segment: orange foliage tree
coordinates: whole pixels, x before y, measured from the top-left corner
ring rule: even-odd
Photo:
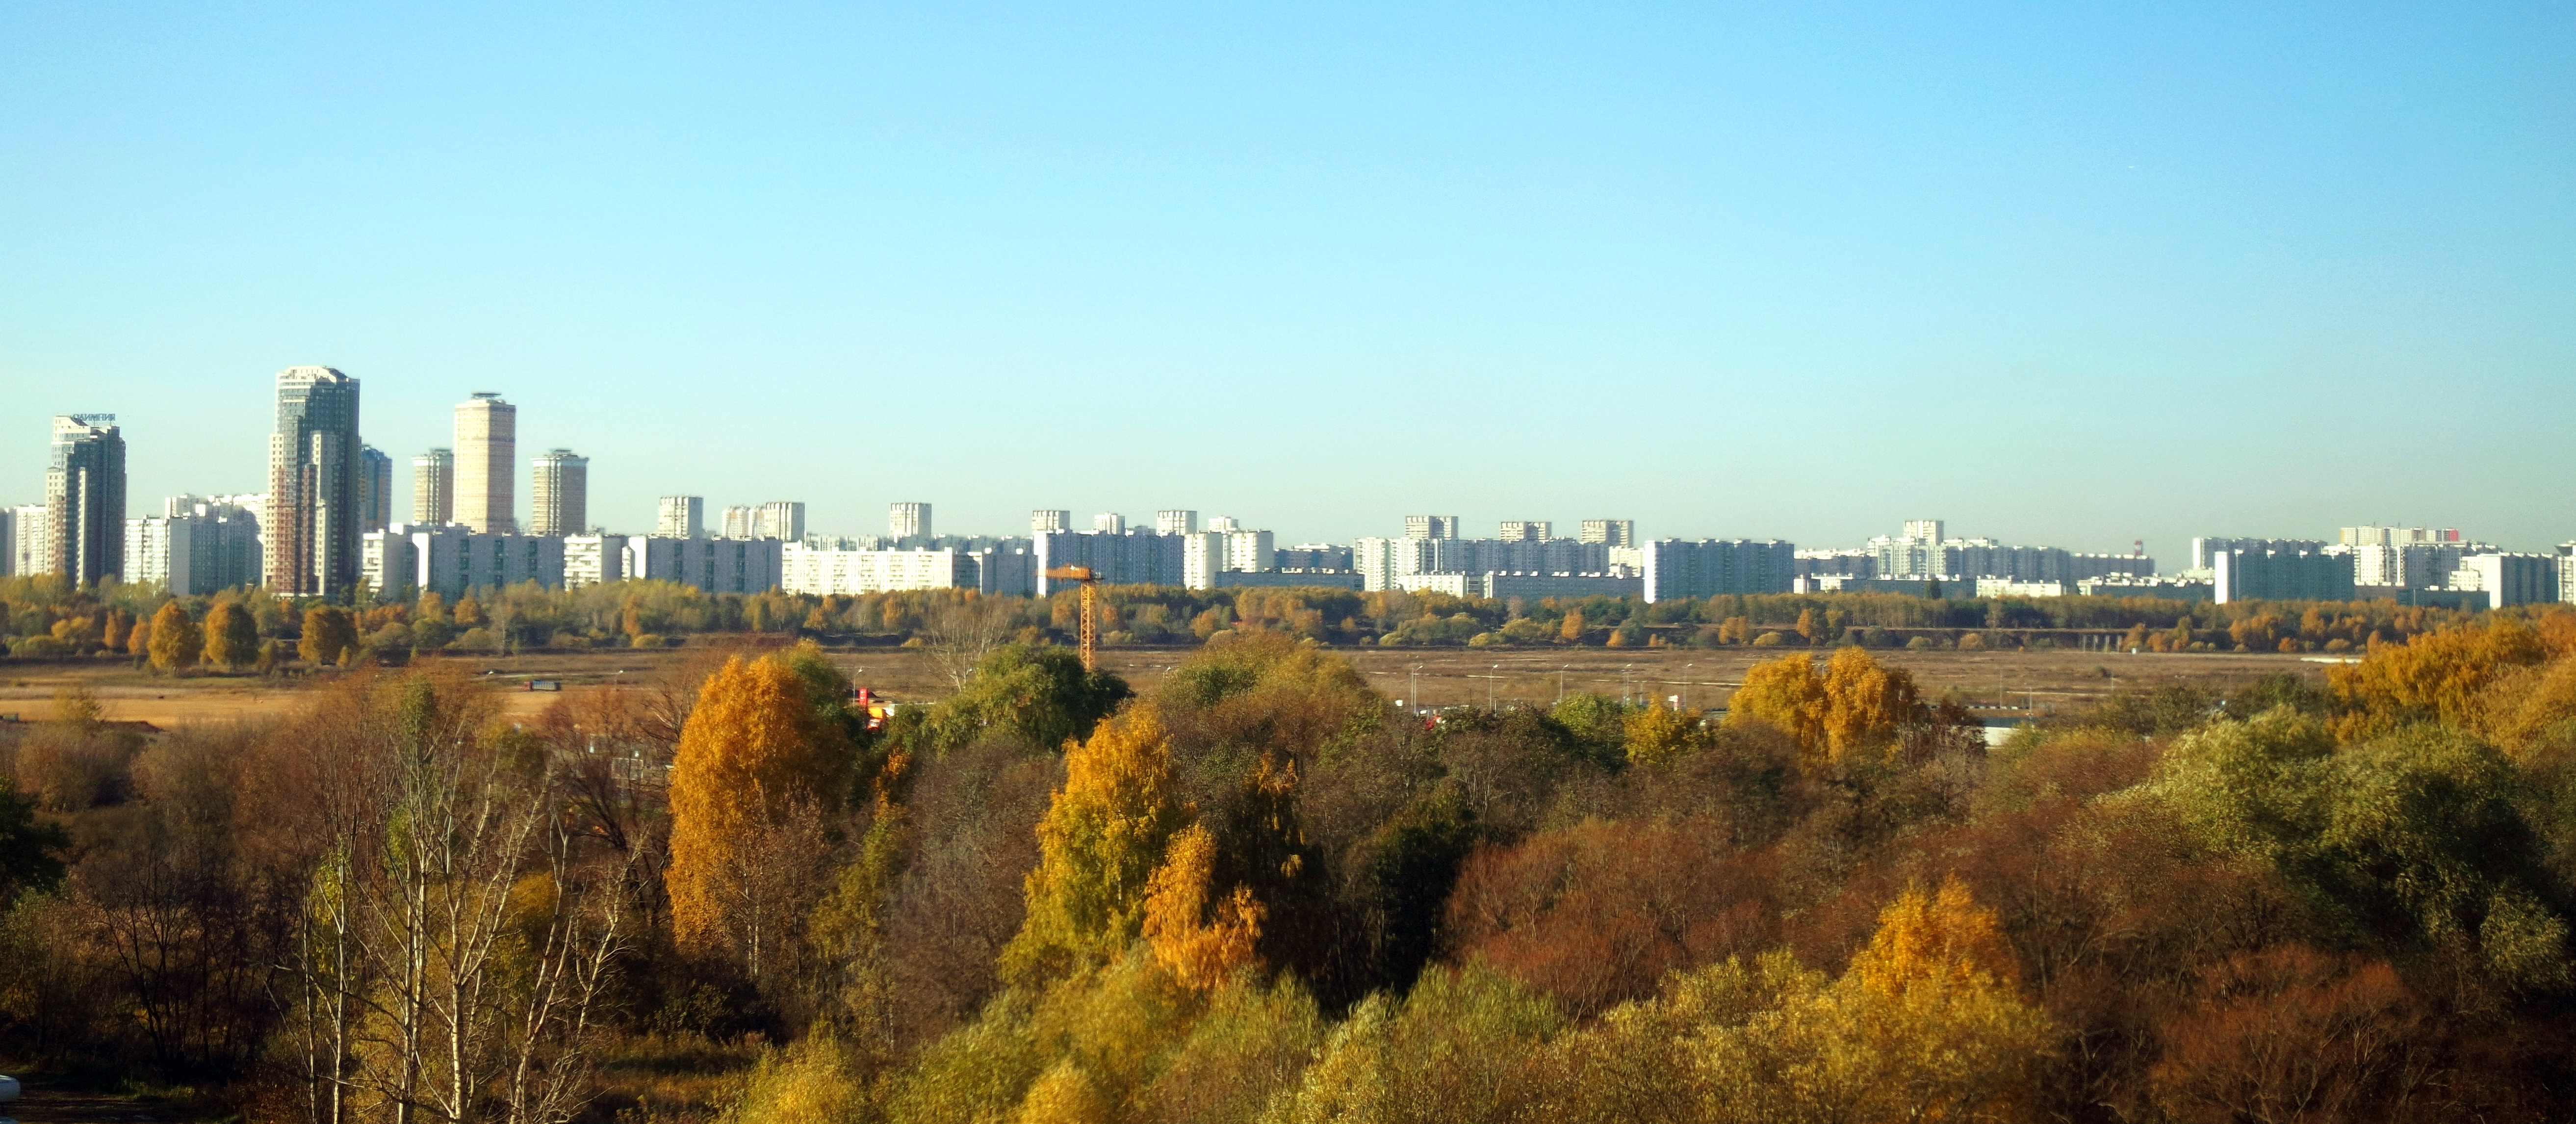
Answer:
[[[775,881],[761,876],[778,866],[762,851],[788,838],[796,821],[809,821],[831,806],[837,787],[830,742],[801,679],[779,658],[732,659],[704,683],[677,745],[670,778],[670,864],[665,874],[675,936],[686,946],[730,946],[757,970],[764,943],[794,921],[765,897]]]

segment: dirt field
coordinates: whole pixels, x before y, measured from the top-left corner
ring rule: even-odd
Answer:
[[[1353,649],[1338,650],[1388,696],[1424,706],[1481,705],[1489,701],[1552,701],[1561,693],[1591,691],[1645,698],[1681,697],[1691,707],[1720,705],[1750,664],[1782,654],[1777,649]],[[2119,688],[2191,682],[2221,687],[2279,671],[2321,677],[2324,665],[2278,654],[2125,654],[2081,651],[1979,652],[1894,650],[1873,653],[1884,662],[1910,670],[1932,692],[1954,691],[1970,702],[2027,704],[2043,711],[2087,704]],[[214,675],[173,678],[132,670],[129,666],[54,663],[0,665],[0,715],[50,719],[55,690],[78,681],[100,697],[109,719],[169,726],[285,712],[292,709],[316,680]],[[513,713],[534,714],[558,696],[518,688],[531,678],[552,678],[572,687],[638,680],[669,669],[692,651],[616,651],[457,659],[511,693],[506,703]],[[833,656],[856,681],[901,700],[934,700],[947,689],[917,649],[834,649]],[[1128,648],[1103,651],[1104,665],[1140,688],[1148,687],[1190,652],[1185,648]]]

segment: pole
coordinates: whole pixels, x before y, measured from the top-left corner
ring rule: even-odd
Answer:
[[[1492,668],[1492,672],[1489,676],[1489,710],[1497,710],[1496,693],[1499,676],[1499,664],[1494,664]]]
[[[1559,689],[1557,693],[1556,702],[1560,706],[1564,700],[1566,675],[1571,663],[1561,666],[1560,673]]]
[[[1409,681],[1409,693],[1411,697],[1410,705],[1417,714],[1422,708],[1418,687],[1418,673],[1422,665],[1417,663],[1408,671]]]

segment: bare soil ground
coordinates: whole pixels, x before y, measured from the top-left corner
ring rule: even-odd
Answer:
[[[1696,708],[1720,705],[1752,664],[1784,654],[1784,649],[1552,648],[1530,649],[1338,648],[1380,691],[1418,706],[1482,705],[1488,702],[1550,702],[1562,693],[1594,692],[1661,699],[1676,696]],[[1909,671],[1932,693],[1953,692],[1973,703],[2029,705],[2043,711],[2087,705],[2118,689],[2188,682],[2220,689],[2281,671],[2321,678],[2324,665],[2283,654],[2139,654],[2059,650],[1957,651],[1880,650],[1873,656]],[[110,720],[148,722],[160,727],[287,713],[326,677],[197,674],[175,677],[134,670],[127,662],[0,665],[0,714],[36,720],[51,718],[55,691],[68,684],[86,685],[101,701]],[[554,679],[568,688],[643,680],[692,657],[695,649],[541,653],[485,657],[445,657],[511,692],[504,705],[514,714],[535,714],[558,695],[523,690],[530,679]],[[832,656],[857,681],[898,700],[932,700],[949,687],[918,649],[833,649]],[[1145,690],[1189,654],[1190,648],[1104,649],[1103,665]]]

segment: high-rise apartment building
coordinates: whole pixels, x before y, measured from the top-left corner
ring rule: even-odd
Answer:
[[[1455,516],[1425,515],[1411,515],[1405,517],[1405,537],[1411,539],[1457,539],[1461,537],[1459,517]]]
[[[1156,533],[1171,535],[1184,535],[1199,532],[1199,515],[1195,510],[1165,509],[1156,512]]]
[[[704,499],[698,496],[663,496],[658,499],[655,537],[696,539],[704,537]]]
[[[1543,542],[1553,537],[1551,521],[1503,521],[1500,525],[1500,540],[1506,542]]]
[[[16,575],[15,562],[18,532],[18,518],[15,508],[0,508],[0,577]]]
[[[588,460],[567,449],[557,448],[533,459],[531,533],[538,535],[579,535],[587,529],[586,497]]]
[[[1127,530],[1127,520],[1121,513],[1100,513],[1095,515],[1093,523],[1093,534],[1101,533],[1123,535]]]
[[[456,462],[454,520],[481,534],[515,534],[515,408],[495,392],[479,392],[455,408],[454,447]]]
[[[924,502],[897,502],[890,505],[889,511],[888,534],[897,540],[933,538],[932,504]]]
[[[751,537],[801,543],[805,534],[805,503],[793,501],[773,501],[761,504],[756,513]]]
[[[270,490],[261,522],[265,585],[280,596],[342,596],[352,591],[360,578],[361,443],[359,381],[327,366],[289,367],[278,374],[276,427],[270,439]]]
[[[1070,527],[1071,517],[1071,510],[1059,509],[1037,509],[1032,511],[1031,522],[1031,530],[1033,535],[1067,531]]]
[[[9,574],[22,576],[49,573],[53,570],[49,531],[50,513],[45,504],[19,505],[13,510],[14,540],[11,544],[8,561]]]
[[[451,449],[435,448],[413,458],[413,497],[410,524],[423,526],[441,526],[454,521],[455,457]]]
[[[1581,522],[1577,540],[1582,543],[1597,543],[1616,548],[1635,548],[1641,545],[1636,538],[1634,520],[1624,519],[1590,519]]]
[[[360,478],[361,490],[359,509],[361,532],[382,530],[391,522],[393,466],[389,457],[378,449],[362,444],[360,450]]]
[[[728,539],[751,539],[756,537],[756,510],[748,505],[730,505],[722,511],[720,537]]]
[[[52,572],[63,574],[76,584],[91,584],[103,577],[122,574],[125,508],[125,448],[112,414],[61,415],[54,418],[46,491],[48,550]]]
[[[1901,538],[1910,541],[1937,544],[1947,541],[1945,520],[1930,519],[1928,520],[1909,520],[1904,522]]]

